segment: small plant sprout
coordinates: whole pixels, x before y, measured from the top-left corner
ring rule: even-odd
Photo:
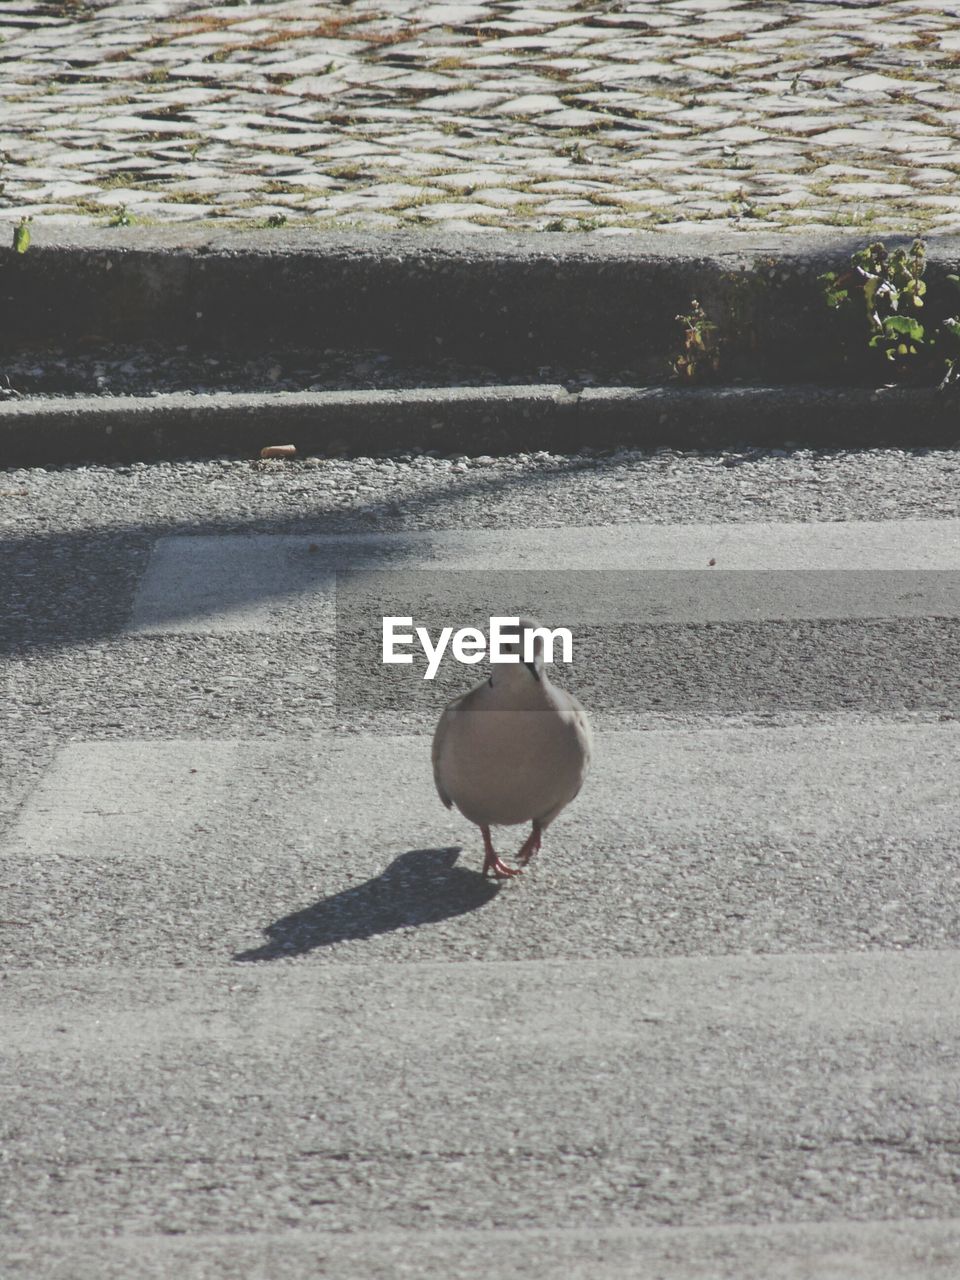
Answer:
[[[952,314],[942,321],[940,329],[946,351],[945,358],[945,373],[938,387],[943,390],[952,385],[957,385],[960,380],[960,318]],[[946,277],[955,290],[960,291],[960,277],[952,274]]]
[[[29,225],[32,220],[31,216],[28,215],[21,218],[14,230],[12,244],[13,249],[18,253],[25,253],[29,247],[31,240]]]
[[[827,305],[836,310],[848,311],[862,308],[867,334],[867,345],[891,364],[899,377],[912,378],[946,364],[946,372],[941,387],[956,380],[956,367],[960,354],[960,321],[952,316],[937,323],[921,322],[919,314],[925,307],[927,284],[923,278],[926,266],[925,243],[917,237],[908,249],[902,247],[889,252],[882,242],[875,242],[854,253],[849,268],[841,273],[829,272],[819,277]],[[960,278],[949,275],[948,280],[956,287],[960,286]]]
[[[287,222],[287,215],[282,212],[274,212],[267,217],[264,224],[268,228],[282,228]]]
[[[718,374],[720,365],[720,344],[717,334],[717,326],[708,320],[699,300],[691,299],[690,313],[677,315],[676,319],[683,327],[683,349],[673,362],[673,370],[681,378],[687,381],[702,381]]]
[[[130,226],[134,224],[136,220],[133,214],[129,212],[125,204],[120,204],[114,209],[107,225],[113,227]]]

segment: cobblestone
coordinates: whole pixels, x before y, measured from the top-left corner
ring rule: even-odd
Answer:
[[[9,227],[23,215],[54,224],[104,223],[121,207],[142,223],[216,218],[222,224],[356,228],[410,227],[617,232],[665,227],[690,231],[840,227],[887,231],[960,231],[960,4],[907,0],[555,0],[538,7],[513,0],[425,4],[407,0],[312,3],[306,0],[199,3],[194,0],[50,0],[46,3],[0,0],[0,100],[3,113],[0,217]]]

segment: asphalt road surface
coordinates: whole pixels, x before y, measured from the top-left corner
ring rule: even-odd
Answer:
[[[611,499],[663,461],[642,457],[597,470],[588,496],[458,523],[455,492],[404,521],[324,508],[324,472],[273,472],[300,486],[281,514],[250,473],[202,466],[118,472],[6,473],[0,646],[5,691],[0,769],[0,1272],[33,1280],[267,1277],[661,1277],[665,1280],[948,1280],[960,1268],[960,682],[960,519],[900,502],[930,459],[903,459],[902,488],[881,486],[867,461],[829,512],[798,511],[787,457],[762,522],[705,483],[638,514]],[[482,880],[479,832],[438,802],[428,750],[439,704],[484,674],[449,662],[431,683],[420,665],[384,676],[374,626],[378,592],[425,618],[481,623],[501,583],[503,600],[568,616],[578,648],[556,677],[588,703],[598,732],[593,773],[524,876],[502,885]],[[523,836],[509,828],[495,841],[508,862]],[[830,474],[857,464],[825,458],[801,462]]]

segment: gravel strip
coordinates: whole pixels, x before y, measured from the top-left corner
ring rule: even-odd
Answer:
[[[542,452],[501,457],[407,453],[371,458],[270,461],[230,458],[213,460],[0,470],[0,529],[5,540],[97,531],[120,534],[229,530],[269,531],[578,525],[652,521],[666,523],[754,520],[832,520],[943,517],[960,515],[960,455],[953,451],[758,449],[746,447],[730,452],[634,451],[553,455]]]

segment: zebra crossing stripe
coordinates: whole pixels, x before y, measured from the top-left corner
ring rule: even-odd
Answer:
[[[957,616],[960,611],[960,588],[952,576],[960,570],[960,521],[913,521],[793,524],[633,525],[524,530],[416,531],[391,534],[169,536],[158,540],[135,596],[128,629],[139,634],[261,632],[278,628],[329,631],[334,619],[333,600],[336,572],[351,569],[395,571],[555,571],[592,576],[597,570],[660,572],[659,583],[608,584],[607,591],[625,617],[651,617],[649,592],[658,593],[654,621],[743,620],[761,618],[799,618]],[[589,608],[597,581],[573,579],[552,590],[571,595],[573,610]],[[739,574],[734,587],[728,571]]]
[[[960,726],[956,724],[849,724],[838,726],[601,732],[589,784],[557,825],[558,837],[571,845],[604,839],[612,846],[780,841],[811,848],[846,840],[942,841],[953,847],[960,824]],[[311,847],[351,834],[366,847],[440,843],[457,835],[469,840],[473,827],[439,807],[434,788],[426,737],[326,733],[309,740],[135,740],[75,743],[63,746],[8,837],[11,855],[21,859],[88,858],[98,864],[149,857],[159,844],[170,863],[193,856],[243,817],[257,797],[294,788],[296,826]],[[371,804],[371,779],[376,779],[377,804]]]

